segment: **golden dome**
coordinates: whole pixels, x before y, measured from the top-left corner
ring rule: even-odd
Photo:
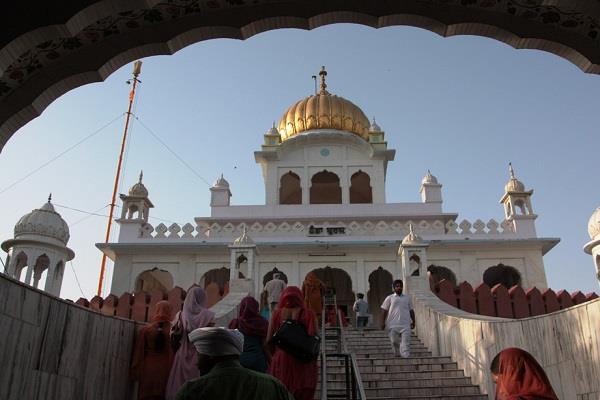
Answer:
[[[308,130],[317,129],[330,129],[341,130],[353,133],[368,141],[369,137],[369,130],[370,122],[361,109],[351,102],[341,97],[333,95],[326,91],[325,77],[327,73],[323,68],[319,74],[321,77],[321,89],[318,94],[307,97],[299,101],[290,107],[283,115],[278,125],[278,129],[281,136],[282,141],[286,140]]]

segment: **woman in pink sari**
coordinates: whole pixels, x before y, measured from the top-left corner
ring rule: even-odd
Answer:
[[[318,369],[316,360],[309,362],[300,361],[280,348],[275,348],[268,371],[272,375],[280,380],[293,395],[296,400],[313,400],[317,382]],[[294,286],[289,286],[282,292],[276,309],[271,318],[267,339],[267,343],[285,320],[295,320],[303,324],[309,335],[316,335],[318,327],[315,313],[306,307],[301,290]]]
[[[184,331],[180,346],[175,355],[166,390],[166,396],[167,400],[175,399],[176,393],[183,384],[189,380],[199,377],[199,371],[197,365],[198,356],[194,345],[189,342],[188,334],[195,329],[214,325],[214,320],[215,314],[206,308],[207,304],[207,297],[205,291],[199,287],[193,287],[188,292],[184,302],[182,311],[178,313],[173,325],[175,325],[180,317]]]

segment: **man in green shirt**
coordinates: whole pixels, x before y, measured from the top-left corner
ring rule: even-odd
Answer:
[[[190,400],[197,399],[208,400],[212,399],[219,400],[293,400],[292,396],[281,382],[271,376],[244,368],[239,362],[239,357],[243,349],[243,335],[237,330],[215,327],[208,327],[194,330],[188,335],[190,342],[194,344],[198,353],[198,365],[201,376],[184,384],[177,394],[176,400]]]

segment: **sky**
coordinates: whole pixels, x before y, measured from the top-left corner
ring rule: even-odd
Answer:
[[[196,43],[170,56],[148,57],[143,63],[120,188],[122,194],[136,181],[141,169],[154,206],[150,213],[152,225],[193,222],[193,217],[210,215],[208,187],[222,172],[231,185],[233,204],[265,204],[261,172],[252,154],[261,147],[263,135],[290,105],[314,92],[313,76],[326,65],[328,90],[354,102],[385,131],[389,147],[396,150],[396,160],[388,165],[386,197],[388,202],[417,202],[421,178],[429,168],[443,185],[444,211],[459,213],[459,220],[503,220],[500,202],[508,176],[507,162],[512,162],[517,176],[533,192],[532,203],[539,237],[561,237],[561,242],[544,257],[549,288],[599,292],[592,259],[581,248],[588,241],[587,222],[600,200],[597,176],[600,77],[584,73],[565,59],[537,50],[517,50],[493,39],[470,36],[444,38],[425,30],[409,27],[372,28],[342,23],[308,31],[289,29],[265,32],[244,41],[221,39]],[[44,204],[50,192],[57,210],[71,227],[69,245],[77,255],[65,270],[61,297],[73,299],[95,296],[102,254],[94,245],[104,240],[107,218],[86,213],[107,215],[128,99],[132,63],[117,70],[103,82],[84,85],[58,98],[38,117],[19,130],[0,152],[0,242],[13,237],[13,227],[21,216]],[[83,142],[28,177],[23,178],[85,138]],[[110,292],[110,263],[104,293]]]

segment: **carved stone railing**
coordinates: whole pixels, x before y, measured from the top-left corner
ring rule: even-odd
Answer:
[[[410,224],[418,235],[477,236],[514,235],[514,226],[505,220],[500,223],[491,218],[487,223],[479,219],[472,223],[463,219],[459,224],[455,221],[423,220],[377,220],[309,222],[295,221],[270,221],[265,223],[256,221],[252,221],[237,223],[201,223],[194,226],[188,222],[184,226],[174,223],[169,226],[161,223],[155,227],[150,224],[145,224],[141,230],[140,237],[148,239],[187,239],[232,238],[240,235],[245,227],[250,235],[254,237],[267,237],[284,235],[291,236],[306,236],[311,226],[334,226],[338,228],[343,228],[344,236],[365,235],[393,235],[402,237],[408,233]]]

